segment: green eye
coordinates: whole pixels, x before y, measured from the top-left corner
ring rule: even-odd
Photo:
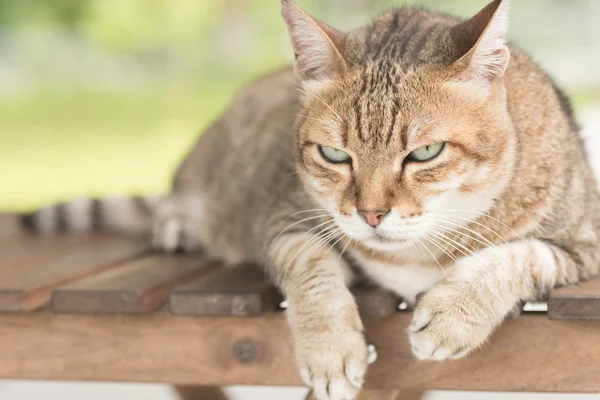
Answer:
[[[408,159],[414,161],[428,161],[432,159],[440,153],[444,147],[444,143],[438,143],[422,147],[417,149],[413,151],[408,155]]]
[[[343,151],[332,147],[322,146],[318,146],[319,151],[323,158],[327,161],[333,163],[343,163],[347,162],[351,159],[350,155]]]

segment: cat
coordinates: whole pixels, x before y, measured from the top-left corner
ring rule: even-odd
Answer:
[[[423,361],[459,358],[480,347],[509,313],[523,301],[544,298],[551,288],[584,280],[600,273],[600,202],[596,182],[588,166],[568,100],[526,54],[508,43],[509,0],[494,0],[471,19],[462,20],[422,9],[398,8],[385,13],[365,27],[345,33],[311,17],[289,0],[280,3],[295,55],[295,65],[260,78],[241,91],[229,109],[202,136],[175,174],[171,195],[157,199],[81,201],[42,210],[23,218],[25,225],[40,231],[105,229],[153,231],[153,245],[166,250],[202,250],[233,265],[246,261],[261,262],[289,301],[287,315],[300,374],[319,400],[353,399],[361,387],[367,367],[367,352],[361,319],[348,286],[360,275],[398,294],[415,308],[408,334],[414,355]]]

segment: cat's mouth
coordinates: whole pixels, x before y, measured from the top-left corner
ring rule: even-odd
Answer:
[[[368,239],[363,241],[364,244],[374,249],[385,251],[395,251],[403,248],[412,241],[409,237],[391,237],[382,233],[375,233],[372,237]]]
[[[401,238],[397,237],[393,238],[379,232],[375,232],[374,238],[372,238],[378,242],[388,244],[400,243],[404,242],[408,240],[408,238]]]
[[[369,241],[376,245],[387,247],[394,247],[403,246],[413,241],[415,236],[409,235],[391,235],[386,233],[380,232],[376,232],[373,236]]]

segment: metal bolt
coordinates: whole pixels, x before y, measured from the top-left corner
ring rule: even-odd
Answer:
[[[241,339],[234,344],[233,351],[234,356],[242,363],[248,363],[252,361],[256,358],[257,354],[257,349],[255,344],[249,339]]]

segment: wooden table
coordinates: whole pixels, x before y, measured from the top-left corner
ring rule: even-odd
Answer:
[[[288,331],[279,305],[282,299],[256,266],[226,269],[217,262],[198,256],[154,254],[148,249],[148,239],[105,235],[44,238],[19,233],[15,218],[9,215],[0,216],[0,378],[85,381],[157,382],[177,385],[183,397],[190,399],[226,399],[215,387],[243,384],[302,386],[293,362]],[[548,303],[548,313],[527,313],[504,324],[484,348],[461,360],[444,362],[421,362],[411,356],[406,333],[411,314],[398,310],[399,300],[388,292],[364,288],[355,289],[355,294],[365,321],[368,342],[376,346],[379,358],[370,368],[361,399],[398,399],[417,398],[422,391],[436,389],[496,391],[563,392],[600,392],[600,323],[592,320],[600,320],[600,284],[599,280],[553,291]]]

